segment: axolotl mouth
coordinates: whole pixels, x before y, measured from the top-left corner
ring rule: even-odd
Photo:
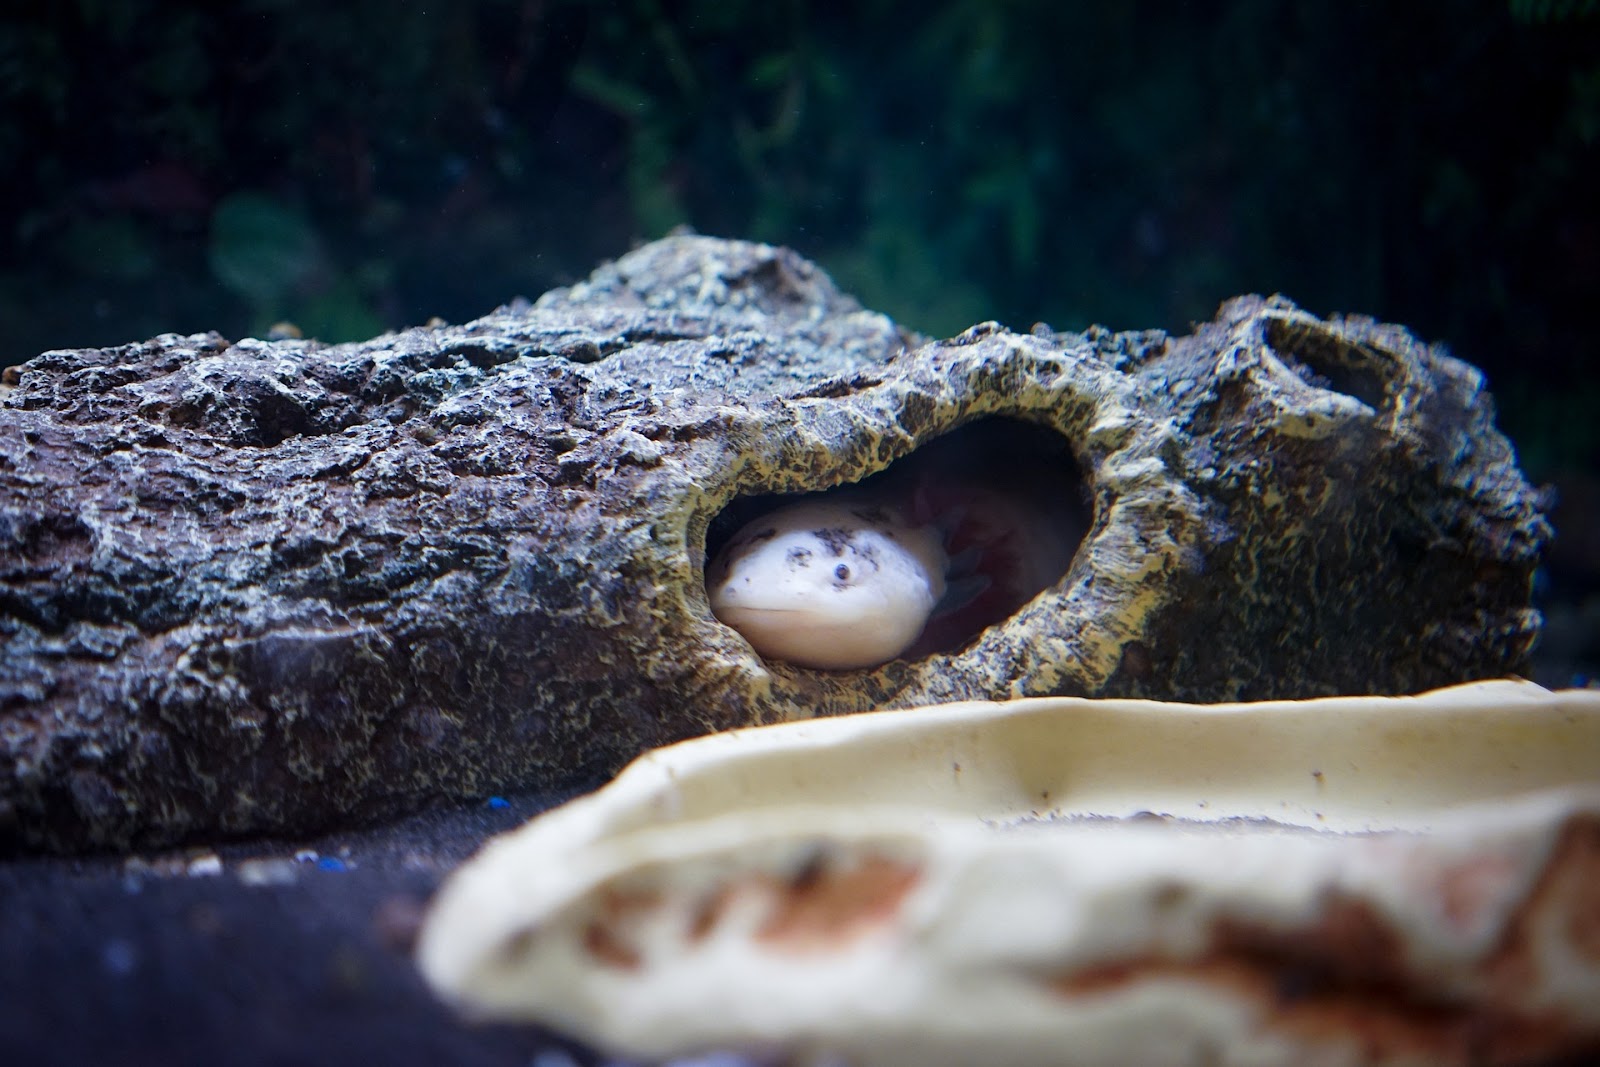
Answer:
[[[826,671],[865,668],[957,650],[1062,578],[1089,526],[1090,508],[1082,478],[1066,440],[1047,428],[1010,419],[989,419],[956,429],[861,483],[810,494],[754,498],[731,505],[708,534],[707,594],[715,617],[741,634],[762,657]]]

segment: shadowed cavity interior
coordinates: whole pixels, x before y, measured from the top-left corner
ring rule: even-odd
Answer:
[[[1088,487],[1068,441],[1053,429],[1016,419],[992,418],[963,425],[863,481],[813,493],[752,495],[735,499],[711,522],[707,534],[707,585],[713,604],[741,557],[757,549],[789,515],[825,515],[817,530],[821,566],[814,570],[825,594],[845,557],[838,554],[839,504],[849,509],[843,521],[887,531],[889,539],[938,547],[916,553],[929,570],[943,571],[932,579],[934,604],[914,639],[897,654],[908,659],[958,650],[1059,580],[1068,569],[1092,519]],[[718,616],[743,632],[764,655],[812,666],[871,666],[873,662],[830,663],[776,654],[736,620],[735,613],[718,610]],[[890,588],[883,594],[891,602],[899,590]]]

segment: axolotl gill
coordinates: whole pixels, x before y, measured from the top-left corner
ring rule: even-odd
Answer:
[[[812,669],[843,670],[874,667],[897,658],[913,659],[955,649],[1016,610],[1065,574],[1087,526],[1087,506],[1071,459],[1017,464],[1013,439],[993,429],[940,441],[860,484],[788,499],[745,523],[714,555],[706,571],[708,597],[715,618],[739,632],[762,657]]]

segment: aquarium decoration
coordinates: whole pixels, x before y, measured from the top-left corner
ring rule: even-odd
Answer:
[[[1018,329],[985,322],[943,341],[917,335],[851,299],[801,255],[769,245],[681,234],[638,248],[579,283],[461,325],[434,324],[351,344],[167,335],[114,348],[49,352],[7,373],[0,421],[0,846],[70,852],[353,825],[448,797],[483,797],[529,783],[593,783],[651,747],[730,727],[947,702],[1045,696],[1144,698],[1198,702],[1402,694],[1519,671],[1541,625],[1529,592],[1548,527],[1475,369],[1404,330],[1357,316],[1318,318],[1281,297],[1238,297],[1190,332]],[[901,539],[900,577],[822,656],[735,611],[727,580],[766,529],[813,537],[830,581],[860,562],[864,534]],[[751,581],[749,596],[780,583],[769,567]]]

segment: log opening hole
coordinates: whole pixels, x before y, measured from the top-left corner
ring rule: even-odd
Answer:
[[[763,658],[824,670],[868,669],[897,658],[912,659],[959,650],[1063,578],[1092,522],[1089,488],[1068,440],[1049,427],[1009,418],[990,418],[958,427],[861,482],[813,493],[752,495],[735,499],[710,523],[707,534],[706,589],[715,617],[741,633]]]
[[[1294,328],[1281,320],[1268,318],[1264,335],[1277,357],[1310,385],[1350,396],[1379,412],[1387,409],[1389,392],[1387,376],[1394,368],[1392,362],[1388,365],[1377,352],[1337,338]]]

